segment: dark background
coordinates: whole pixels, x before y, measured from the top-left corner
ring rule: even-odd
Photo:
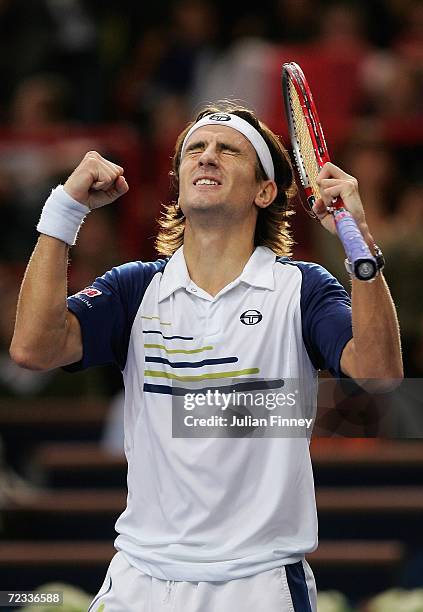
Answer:
[[[19,370],[8,357],[18,290],[25,266],[37,238],[35,227],[43,204],[52,187],[65,179],[90,148],[123,165],[131,191],[115,204],[90,215],[71,254],[69,293],[76,292],[113,266],[131,259],[155,259],[154,241],[161,204],[172,198],[168,173],[176,136],[205,102],[234,97],[253,109],[288,144],[280,87],[281,64],[288,60],[300,63],[311,85],[333,161],[358,178],[369,226],[387,259],[386,273],[399,313],[407,377],[423,377],[423,318],[422,313],[423,215],[422,154],[423,4],[414,0],[327,2],[311,0],[279,0],[248,3],[199,0],[148,3],[107,0],[0,0],[0,204],[2,235],[0,242],[0,425],[3,453],[0,481],[0,589],[31,589],[44,581],[61,579],[94,593],[99,586],[112,553],[113,524],[124,503],[125,467],[122,455],[120,373],[107,368],[70,376],[63,372],[35,373]],[[341,590],[352,604],[371,611],[365,601],[384,589],[422,587],[421,506],[421,442],[324,438],[312,442],[320,520],[321,556],[312,561],[320,590]],[[298,199],[293,224],[296,258],[322,263],[348,287],[341,245],[308,217]]]

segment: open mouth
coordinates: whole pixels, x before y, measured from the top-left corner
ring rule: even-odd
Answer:
[[[220,182],[215,179],[207,178],[199,178],[194,181],[194,186],[201,187],[214,187],[219,186],[222,184]]]

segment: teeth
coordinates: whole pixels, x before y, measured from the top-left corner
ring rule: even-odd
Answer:
[[[201,179],[195,182],[196,185],[218,185],[218,182],[211,179]]]

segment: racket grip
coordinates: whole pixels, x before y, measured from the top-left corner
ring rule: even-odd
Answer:
[[[372,255],[368,246],[364,240],[362,235],[351,213],[341,206],[335,209],[333,213],[338,235],[344,247],[348,259],[351,265],[355,277],[360,280],[365,281],[370,281],[376,276],[378,271],[376,259]],[[339,206],[340,201],[335,203]]]

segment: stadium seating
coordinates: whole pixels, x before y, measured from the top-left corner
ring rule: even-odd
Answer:
[[[8,588],[32,588],[49,580],[63,580],[78,585],[89,592],[95,592],[113,554],[114,523],[125,506],[126,463],[124,457],[107,452],[99,442],[108,408],[103,401],[75,401],[52,398],[32,401],[0,400],[0,426],[12,459],[19,471],[37,487],[36,491],[8,501],[0,510],[1,522],[0,574]],[[319,549],[309,557],[320,589],[336,588],[356,597],[367,597],[395,584],[406,566],[408,555],[420,530],[423,489],[421,482],[423,459],[422,444],[417,441],[396,441],[333,439],[316,438],[311,447],[315,475],[320,537]]]

